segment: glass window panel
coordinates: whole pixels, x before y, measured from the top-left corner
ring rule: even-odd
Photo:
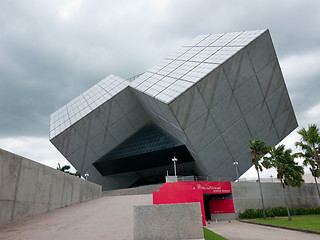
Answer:
[[[212,43],[218,39],[225,34],[212,34],[210,35],[206,38],[202,40],[202,41],[197,44],[197,46],[208,46]]]
[[[184,47],[186,46],[182,47],[172,54],[167,57],[166,59],[175,59],[177,58],[189,50],[191,47]]]
[[[232,33],[227,33],[222,36],[211,44],[211,46],[224,46],[234,39],[235,38],[243,32],[234,32]]]
[[[204,49],[196,55],[189,60],[191,61],[195,61],[202,62],[209,57],[219,50],[222,47],[208,47]]]
[[[194,46],[200,42],[204,39],[208,37],[210,35],[200,35],[190,41],[185,43],[185,44],[182,45],[184,46]]]

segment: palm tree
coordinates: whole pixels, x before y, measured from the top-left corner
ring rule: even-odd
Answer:
[[[292,186],[298,186],[302,184],[303,167],[299,166],[294,160],[294,156],[291,155],[292,151],[290,148],[286,150],[284,145],[281,145],[277,147],[272,146],[269,151],[269,156],[265,157],[264,158],[263,164],[266,168],[270,168],[274,167],[277,171],[277,178],[280,180],[284,196],[289,221],[292,221],[284,189],[286,184],[292,184]]]
[[[291,194],[290,187],[300,187],[304,181],[303,179],[304,171],[303,167],[296,164],[291,164],[293,165],[289,165],[289,169],[285,172],[284,182],[287,187],[288,185],[288,191],[291,203],[292,209],[295,216],[296,214]],[[296,154],[292,154],[291,157],[293,161],[298,155]]]
[[[320,201],[320,193],[317,181],[317,178],[320,177],[320,158],[319,154],[320,138],[320,132],[316,125],[312,124],[308,126],[308,129],[303,128],[299,131],[298,132],[301,136],[301,137],[300,141],[295,143],[296,147],[300,147],[303,151],[298,153],[298,156],[304,158],[303,164],[306,166],[310,166],[310,170],[314,178],[319,198]]]
[[[266,143],[259,140],[251,140],[249,146],[249,147],[251,150],[252,158],[252,162],[254,165],[257,172],[259,185],[260,189],[261,198],[263,210],[263,218],[266,219],[266,215],[263,197],[262,189],[261,184],[259,171],[262,171],[263,169],[260,163],[260,161],[264,155],[268,152],[268,147],[264,146],[266,145]]]
[[[73,175],[77,177],[81,178],[81,173],[77,171],[74,173],[73,173],[69,171],[66,170],[69,170],[71,167],[68,165],[64,165],[62,168],[59,162],[58,164],[58,167],[56,169],[63,172],[68,173],[71,175]]]
[[[77,171],[76,172],[74,175],[80,178],[81,178],[81,173]]]
[[[70,169],[70,166],[69,165],[65,165],[62,167],[61,168],[60,163],[58,163],[58,167],[56,169],[63,172],[69,173],[69,171],[66,171]]]

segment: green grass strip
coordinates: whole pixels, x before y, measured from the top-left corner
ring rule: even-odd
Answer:
[[[315,214],[317,215],[306,215],[292,216],[292,221],[288,221],[288,217],[275,217],[274,219],[270,218],[264,219],[254,219],[248,220],[248,221],[256,223],[268,224],[269,225],[280,226],[292,228],[303,229],[309,230],[320,231],[320,214]]]
[[[227,240],[227,239],[215,233],[208,229],[203,227],[204,235],[204,239],[207,240]]]

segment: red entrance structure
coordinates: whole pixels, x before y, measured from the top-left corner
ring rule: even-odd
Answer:
[[[159,190],[153,192],[153,204],[170,204],[181,203],[200,202],[201,207],[202,217],[203,226],[206,226],[206,218],[207,220],[211,219],[211,214],[234,213],[234,206],[232,196],[232,190],[230,182],[222,182],[200,181],[179,181],[181,182],[169,183],[165,183]]]

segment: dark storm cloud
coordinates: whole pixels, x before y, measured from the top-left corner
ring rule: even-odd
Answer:
[[[319,63],[320,55],[320,33],[316,24],[320,22],[320,3],[316,1],[215,1],[208,0],[192,1],[179,0],[171,1],[84,1],[22,1],[0,1],[0,137],[15,136],[36,136],[47,137],[48,133],[50,114],[108,75],[113,74],[126,78],[141,73],[154,65],[185,41],[199,34],[260,29],[270,29],[280,62],[286,65],[284,75],[298,115],[320,102],[318,95],[320,73],[308,74],[308,65],[300,70],[298,75],[292,74],[295,70],[294,65],[299,63],[299,56],[304,56],[307,60],[310,53],[315,53],[312,59]]]

